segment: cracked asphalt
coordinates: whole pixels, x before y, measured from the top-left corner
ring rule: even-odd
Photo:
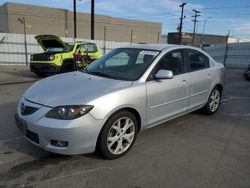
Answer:
[[[0,187],[98,187],[102,188],[123,187],[140,188],[155,187],[208,188],[212,187],[225,188],[236,188],[250,187],[250,82],[243,79],[242,70],[230,69],[226,71],[226,82],[222,104],[218,112],[210,117],[198,111],[194,112],[152,128],[140,133],[132,150],[125,157],[115,160],[107,160],[96,154],[65,156],[52,154],[34,146],[25,140],[15,125],[13,116],[15,112],[17,103],[24,91],[39,78],[29,72],[27,67],[0,66]]]

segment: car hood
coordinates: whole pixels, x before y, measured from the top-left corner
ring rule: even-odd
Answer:
[[[66,48],[67,46],[67,44],[62,41],[58,36],[52,35],[38,35],[36,36],[35,37],[35,38],[40,45],[43,49],[45,51],[51,48]]]
[[[24,98],[32,102],[52,107],[63,105],[73,105],[86,104],[91,101],[97,98],[106,94],[120,90],[128,87],[132,85],[132,81],[124,81],[111,79],[88,74],[78,71],[59,75],[52,76],[44,79],[37,82],[24,93]]]

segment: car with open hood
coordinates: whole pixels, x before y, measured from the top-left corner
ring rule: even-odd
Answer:
[[[132,147],[139,132],[162,123],[166,121],[202,108],[208,114],[213,114],[218,110],[222,95],[224,79],[224,66],[216,61],[205,52],[197,48],[187,46],[151,44],[142,44],[118,48],[113,50],[91,64],[83,70],[48,77],[37,82],[24,93],[17,107],[16,123],[26,138],[32,143],[48,151],[68,155],[90,153],[99,149],[104,156],[110,159],[114,159],[125,155]]]
[[[76,63],[74,58],[77,53],[83,52],[87,56],[88,56],[91,62],[101,57],[102,55],[102,51],[99,46],[94,43],[90,42],[79,41],[72,43],[67,43],[61,40],[58,36],[52,35],[39,35],[34,37],[45,52],[41,53],[30,55],[30,70],[39,76],[44,76],[50,74],[54,74],[64,72],[68,72],[78,68],[83,68],[83,64],[87,65],[83,63]]]

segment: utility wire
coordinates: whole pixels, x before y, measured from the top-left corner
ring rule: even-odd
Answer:
[[[203,10],[214,9],[237,9],[246,8],[250,8],[250,5],[245,5],[247,6],[234,6],[220,7],[211,7],[203,8]]]

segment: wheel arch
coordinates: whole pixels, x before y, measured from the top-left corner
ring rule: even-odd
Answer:
[[[217,83],[213,85],[210,89],[209,93],[207,97],[207,98],[206,102],[208,100],[211,93],[214,89],[214,88],[218,87],[216,88],[219,88],[220,93],[222,94],[223,90],[223,84],[219,83]]]
[[[122,107],[118,109],[117,109],[108,115],[105,119],[105,121],[101,130],[102,130],[104,126],[108,120],[108,119],[117,113],[121,112],[122,111],[128,111],[134,115],[136,117],[138,125],[138,133],[141,130],[142,118],[139,112],[135,108],[131,107]]]
[[[67,63],[73,63],[74,61],[74,59],[72,58],[65,58],[64,60],[63,58],[62,66],[66,64]]]
[[[218,88],[219,88],[221,95],[223,91],[223,85],[219,83],[217,84],[213,87],[213,89],[217,87]]]
[[[135,114],[136,120],[137,118],[138,128],[138,133],[141,129],[141,117],[138,111],[135,109],[131,107],[127,107],[120,109],[114,113],[119,113],[117,112],[125,110],[131,112],[134,116]]]
[[[61,72],[67,72],[66,69],[68,68],[72,68],[73,70],[74,66],[74,59],[72,58],[67,58],[63,59],[63,61],[61,67]]]
[[[121,112],[122,111],[128,111],[134,115],[135,115],[136,120],[137,118],[138,128],[138,132],[140,132],[141,128],[141,116],[138,111],[134,108],[130,107],[125,107],[118,109],[112,113],[106,118],[104,123],[98,135],[97,141],[96,143],[96,147],[95,151],[96,149],[97,151],[100,140],[100,136],[104,127],[106,123],[111,117],[117,113]]]

